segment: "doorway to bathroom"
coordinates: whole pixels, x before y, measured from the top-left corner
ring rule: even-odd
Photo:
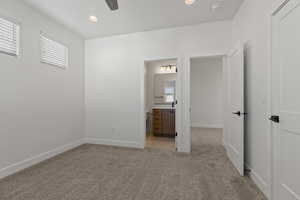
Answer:
[[[177,69],[177,59],[163,59],[161,60],[157,60],[145,61],[145,78],[144,76],[145,94],[144,102],[145,108],[145,121],[146,125],[145,136],[145,148],[158,149],[176,151],[176,106],[177,102],[176,97]]]

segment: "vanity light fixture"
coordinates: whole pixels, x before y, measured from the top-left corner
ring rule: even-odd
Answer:
[[[176,73],[176,65],[167,65],[165,66],[161,66],[160,68],[160,72],[163,73]]]
[[[196,0],[185,0],[185,4],[187,5],[191,5],[195,3]]]

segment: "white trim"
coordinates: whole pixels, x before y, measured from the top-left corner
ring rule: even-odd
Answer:
[[[253,181],[264,194],[269,200],[270,198],[270,196],[268,190],[268,184],[264,181],[262,177],[252,169],[251,170],[251,171],[249,175],[250,175],[250,177]]]
[[[0,179],[13,174],[30,167],[48,159],[49,159],[62,153],[75,148],[85,143],[83,139],[80,140],[76,141],[57,148],[53,150],[46,152],[30,158],[17,163],[11,165],[2,169],[0,169]]]
[[[125,147],[143,149],[144,145],[140,143],[125,141],[113,140],[88,138],[86,139],[81,139],[77,141],[73,142],[49,151],[32,157],[11,165],[7,167],[0,169],[0,179],[1,179],[14,174],[20,171],[28,168],[46,160],[47,160],[60,154],[75,148],[84,144],[94,144],[112,146]]]
[[[141,78],[140,86],[141,84],[140,93],[141,100],[140,115],[139,119],[140,121],[139,125],[140,123],[141,140],[141,144],[143,144],[143,148],[145,148],[146,144],[146,122],[145,120],[146,116],[145,112],[146,108],[145,102],[146,96],[145,98],[146,93],[145,88],[145,76],[146,68],[145,70],[146,62],[145,60],[141,69],[140,75],[142,79]]]
[[[222,129],[223,127],[223,125],[221,124],[207,124],[199,122],[192,122],[191,125],[191,127],[198,128],[213,128]]]
[[[268,115],[271,116],[272,114],[272,71],[274,55],[273,54],[273,17],[291,0],[275,0],[275,2],[271,8],[269,15],[270,27],[270,48],[271,52],[270,59],[270,64],[268,70],[269,70],[268,77]],[[272,128],[272,124],[270,123],[268,127],[269,138],[270,156],[269,162],[270,170],[269,174],[270,178],[270,185],[267,185],[266,192],[265,192],[268,197],[272,200],[274,199],[275,191],[275,178],[274,161],[275,157],[274,144],[274,140]]]
[[[86,138],[85,141],[85,143],[89,144],[93,144],[109,146],[123,147],[134,148],[142,149],[144,148],[144,144],[142,143],[138,143],[129,141],[113,140],[108,139],[90,138]]]
[[[222,79],[223,83],[222,90],[223,96],[222,94],[223,102],[223,129],[222,140],[223,146],[226,146],[227,142],[228,129],[227,125],[228,121],[227,117],[228,113],[228,90],[227,92],[228,88],[227,71],[228,71],[227,66],[227,58],[228,57],[224,56],[222,61],[223,65],[222,70]]]
[[[218,57],[216,58],[227,56],[227,53],[207,53],[209,54],[203,54],[201,55],[197,54],[189,55],[186,57],[190,59],[201,58],[211,58]]]
[[[184,66],[184,62],[182,57],[178,57],[177,60],[177,71],[178,69],[176,80],[176,99],[178,100],[178,104],[176,106],[176,123],[175,128],[176,126],[176,131],[178,134],[176,138],[176,147],[178,152],[186,152],[185,148],[184,137],[183,121],[182,122],[183,117],[183,113],[182,111],[184,99],[183,92],[182,94],[183,84]]]
[[[270,199],[270,195],[267,182],[258,174],[260,173],[258,173],[247,164],[245,164],[248,170],[249,168],[250,172],[249,175],[250,177],[253,181],[269,200]]]

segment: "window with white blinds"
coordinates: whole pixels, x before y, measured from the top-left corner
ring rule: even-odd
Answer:
[[[20,26],[12,22],[2,18],[0,18],[0,52],[15,56],[19,55],[19,38]]]
[[[62,44],[55,41],[46,36],[44,33],[41,33],[40,35],[41,51],[41,62],[64,68],[66,68],[68,65],[68,48]]]

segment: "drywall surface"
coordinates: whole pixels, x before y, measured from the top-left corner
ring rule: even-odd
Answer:
[[[68,148],[74,144],[78,144],[78,140],[83,139],[84,105],[84,42],[82,38],[59,25],[47,17],[42,15],[19,0],[0,0],[0,16],[13,20],[19,23],[21,27],[21,33],[20,56],[16,57],[0,54],[0,89],[1,93],[0,104],[0,133],[1,137],[0,142],[0,176],[4,176],[12,172],[16,169],[20,169],[29,165],[48,156]],[[69,66],[66,70],[45,64],[40,63],[40,41],[39,39],[40,31],[45,32],[53,38],[67,45],[69,49]]]
[[[222,76],[223,70],[223,62],[222,57],[218,58],[195,58],[191,59],[191,87],[190,91],[191,97],[191,126],[194,127],[219,128],[223,128],[223,80]]]
[[[231,21],[220,22],[203,24],[196,26],[185,27],[146,32],[103,38],[94,39],[86,41],[85,61],[86,63],[86,99],[86,133],[89,140],[95,143],[142,147],[144,146],[144,84],[144,62],[147,60],[154,60],[172,58],[179,58],[179,72],[182,79],[180,83],[183,97],[186,94],[184,90],[186,82],[184,79],[186,71],[188,57],[192,55],[222,54],[226,54],[231,44]],[[189,151],[190,137],[186,137],[178,138],[180,144],[179,151]],[[186,134],[184,124],[181,124],[182,133],[180,135]],[[183,100],[178,107],[183,107],[184,103]],[[180,119],[181,123],[185,120]]]
[[[262,190],[269,196],[271,184],[270,147],[271,140],[269,131],[270,123],[268,119],[269,111],[268,98],[269,90],[271,43],[271,20],[270,15],[272,6],[276,0],[245,0],[233,21],[233,46],[239,41],[245,44],[245,87],[246,110],[248,113],[245,126],[246,154],[246,163],[252,170],[252,175]]]

